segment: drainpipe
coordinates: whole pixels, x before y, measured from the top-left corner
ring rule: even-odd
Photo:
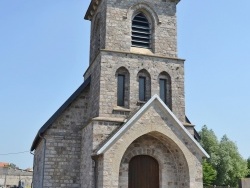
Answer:
[[[42,188],[45,186],[43,186],[44,184],[44,178],[45,164],[45,159],[46,145],[46,140],[42,135],[41,137],[41,133],[39,133],[39,137],[44,140],[43,155],[43,163],[42,178]]]
[[[34,176],[33,178],[34,170],[34,162],[35,158],[34,160],[35,157],[34,152],[33,154],[31,150],[30,153],[31,154],[33,155],[33,168],[32,177],[31,188],[33,188],[33,182]]]
[[[97,187],[98,185],[97,186],[98,182],[98,156],[92,156],[92,160],[94,161],[94,188],[99,188]]]

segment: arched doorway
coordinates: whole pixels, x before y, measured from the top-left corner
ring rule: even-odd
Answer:
[[[131,173],[136,173],[131,170],[134,167],[129,167],[132,165],[134,157],[143,156],[150,157],[157,162],[158,166],[158,172],[156,169],[159,178],[155,178],[160,182],[157,188],[165,188],[167,187],[172,188],[183,187],[188,188],[190,187],[189,182],[189,172],[188,165],[186,161],[185,157],[180,149],[169,139],[163,135],[157,132],[152,132],[152,133],[141,136],[136,139],[129,145],[124,153],[120,163],[119,172],[119,188],[132,188],[128,185],[131,178],[128,177],[133,175],[129,175],[130,171],[132,171]],[[149,180],[153,182],[152,177],[156,177],[154,173]],[[148,188],[147,186],[142,188]],[[138,188],[137,186],[134,187]]]
[[[157,160],[152,157],[145,155],[137,155],[130,160],[129,165],[129,188],[159,188],[159,165],[157,161]]]

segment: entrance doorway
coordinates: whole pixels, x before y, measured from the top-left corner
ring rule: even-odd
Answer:
[[[129,163],[129,188],[159,188],[159,165],[157,161],[157,160],[152,157],[145,155],[139,155],[132,158]]]

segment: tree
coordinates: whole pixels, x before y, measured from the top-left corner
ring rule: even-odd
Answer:
[[[206,159],[204,160],[203,161],[203,184],[207,186],[212,185],[213,185],[217,175],[217,172],[210,163],[208,163]]]
[[[201,137],[200,143],[202,146],[210,156],[210,158],[205,160],[205,163],[203,160],[203,181],[204,185],[210,185],[214,184],[214,183],[217,178],[217,172],[216,168],[219,162],[219,158],[218,154],[219,148],[219,143],[217,138],[215,134],[211,129],[209,130],[206,125],[204,125],[199,133]]]
[[[247,160],[248,172],[248,173],[247,177],[250,178],[250,156]]]
[[[19,169],[19,167],[15,164],[13,163],[9,163],[6,167],[15,169]]]
[[[213,130],[207,128],[207,126],[203,126],[200,132],[201,140],[201,144],[210,156],[210,159],[207,159],[205,163],[203,163],[204,184],[208,184],[224,185],[237,186],[239,178],[244,178],[249,172],[247,165],[247,161],[243,159],[241,155],[239,154],[238,149],[235,143],[228,139],[228,138],[225,134],[219,143],[218,140]],[[217,176],[213,179],[214,174]],[[212,168],[208,166],[210,164]],[[216,173],[213,173],[214,169]]]
[[[200,145],[201,143],[201,145],[206,151],[210,156],[210,158],[206,160],[213,166],[214,169],[218,164],[219,162],[218,150],[219,152],[219,142],[215,134],[212,129],[209,130],[206,125],[204,125],[199,133],[201,137]]]
[[[219,184],[224,185],[236,186],[238,185],[238,181],[240,178],[244,178],[247,174],[248,173],[247,162],[242,157],[239,153],[236,144],[230,140],[228,138],[225,134],[221,140],[220,145],[219,154],[218,152],[220,158],[219,163],[217,170],[218,174],[216,182]]]

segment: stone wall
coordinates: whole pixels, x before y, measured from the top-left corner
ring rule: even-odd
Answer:
[[[132,158],[137,155],[148,155],[158,160],[159,165],[160,175],[160,188],[166,188],[164,187],[173,188],[184,188],[188,187],[189,177],[187,164],[184,156],[178,147],[175,146],[170,142],[163,143],[158,140],[152,136],[148,135],[144,135],[135,140],[128,148],[125,153],[123,157],[120,165],[119,178],[119,188],[128,188],[128,170],[129,163]]]
[[[34,172],[33,183],[34,187],[38,188],[42,188],[43,175],[44,161],[44,140],[41,139],[34,153],[34,165],[33,163],[34,168]]]
[[[34,187],[39,188],[41,184],[40,178],[42,177],[41,170],[44,165],[44,188],[48,188],[51,187],[55,188],[68,187],[80,187],[80,179],[81,149],[82,129],[88,120],[88,100],[89,88],[86,88],[84,92],[80,94],[76,100],[69,105],[69,106],[62,114],[50,127],[51,128],[46,131],[44,136],[46,140],[45,160],[44,164],[41,157],[42,155],[43,146],[41,144],[39,147],[38,153],[35,152],[35,161],[37,158],[37,162],[35,162],[35,168],[38,168],[37,173],[35,178]],[[40,162],[39,166],[37,164]]]
[[[159,79],[161,74],[169,75],[171,79],[171,110],[181,122],[185,122],[184,77],[184,60],[177,58],[176,19],[176,0],[133,0],[127,1],[117,0],[100,1],[99,6],[95,6],[96,11],[92,18],[91,28],[90,57],[90,65],[84,75],[85,79],[91,76],[91,84],[52,124],[43,135],[46,140],[46,147],[42,139],[36,147],[34,163],[35,180],[34,187],[41,188],[42,182],[44,182],[43,188],[79,187],[86,188],[100,187],[107,188],[127,187],[127,177],[128,163],[132,156],[139,155],[149,155],[155,158],[160,163],[161,176],[160,183],[161,187],[179,188],[202,188],[202,168],[201,163],[203,154],[196,147],[185,132],[181,129],[171,115],[164,113],[162,108],[155,104],[137,119],[138,121],[102,155],[96,156],[92,155],[108,140],[111,134],[120,128],[126,120],[133,116],[143,104],[139,100],[138,94],[139,90],[138,77],[141,73],[147,76],[147,101],[155,94],[159,94]],[[131,47],[131,21],[134,15],[138,10],[143,12],[148,18],[152,28],[152,49],[142,49]],[[127,102],[125,107],[117,106],[117,69],[128,70],[129,80],[126,86]],[[44,146],[46,150],[43,160],[43,150]],[[44,179],[41,177],[44,167]]]
[[[89,97],[89,103],[92,105],[90,106],[91,110],[89,112],[89,118],[97,117],[99,114],[99,107],[100,89],[100,82],[101,64],[100,66],[101,59],[100,52],[96,57],[94,61],[88,68],[84,75],[85,80],[86,79],[91,76],[91,83]]]
[[[157,0],[153,2],[150,0],[132,0],[128,1],[114,0],[107,0],[106,21],[106,42],[105,49],[110,49],[127,52],[131,51],[131,21],[135,13],[139,10],[144,12],[149,19],[151,23],[152,33],[152,49],[151,49],[154,54],[169,57],[177,57],[177,46],[176,15],[175,17],[176,9],[176,2],[168,0],[167,1]]]
[[[107,118],[108,119],[105,119],[97,121],[95,120],[92,125],[93,127],[93,136],[94,134],[93,141],[93,151],[95,151],[103,142],[107,140],[110,135],[111,134],[115,131],[121,126],[121,122],[113,121],[112,121]]]
[[[204,155],[182,128],[175,121],[171,116],[167,114],[158,106],[157,102],[149,108],[144,114],[137,118],[138,120],[125,130],[128,130],[103,154],[103,176],[98,175],[98,178],[102,178],[103,187],[112,188],[117,188],[119,184],[119,173],[121,166],[121,161],[125,161],[127,148],[131,151],[136,146],[132,143],[141,136],[148,135],[156,138],[160,141],[157,145],[162,147],[158,151],[160,154],[160,150],[164,150],[162,155],[168,160],[175,159],[176,163],[175,164],[171,163],[168,167],[173,169],[176,164],[178,172],[171,171],[169,172],[171,177],[178,176],[171,180],[166,178],[161,184],[162,186],[168,184],[168,186],[176,187],[171,183],[182,182],[178,187],[193,188],[203,188],[202,175],[202,156]],[[140,141],[144,144],[139,146],[145,149],[151,145],[144,141]],[[141,152],[135,151],[134,155],[145,154],[145,152]],[[153,152],[152,148],[147,154],[149,155]],[[124,187],[125,186],[125,182],[120,181]],[[166,153],[171,150],[172,154]],[[166,146],[161,146],[161,143]],[[160,164],[159,158],[158,160]]]
[[[101,156],[93,158],[92,157],[93,154],[96,149],[107,139],[110,134],[120,127],[121,123],[121,122],[110,121],[102,119],[103,120],[99,119],[100,120],[94,120],[84,127],[82,131],[82,137],[81,168],[81,187],[84,188],[90,188],[94,187],[95,183],[97,183],[97,177],[93,177],[95,176],[95,170],[100,171],[101,171],[102,167],[102,163],[98,163],[102,157]],[[101,180],[99,183],[102,184]]]
[[[250,186],[250,178],[245,178],[240,180],[240,183],[239,187],[242,188],[249,188]]]
[[[90,92],[92,108],[91,113],[91,117],[105,116],[120,117],[126,118],[139,108],[142,104],[138,102],[138,83],[137,74],[144,69],[148,72],[151,79],[146,88],[150,91],[151,96],[147,97],[147,99],[155,94],[159,94],[159,75],[163,70],[171,76],[171,92],[172,98],[170,107],[178,118],[185,123],[184,79],[184,60],[176,59],[177,53],[176,8],[176,1],[168,0],[164,1],[160,0],[154,1],[154,3],[150,0],[132,0],[128,1],[114,0],[108,0],[106,1],[101,1],[95,9],[95,13],[91,19],[91,33],[90,66],[85,74],[85,79],[91,75],[92,81],[91,92]],[[152,28],[152,47],[150,50],[146,49],[131,47],[131,21],[134,15],[137,11],[143,11],[148,18]],[[117,81],[115,72],[122,66],[129,70],[130,78],[129,98],[126,103],[130,107],[125,106],[129,111],[120,111],[115,109],[117,105]]]
[[[151,89],[151,97],[155,94],[159,94],[159,75],[164,71],[170,75],[171,79],[172,103],[172,109],[173,113],[177,116],[180,121],[185,122],[185,112],[184,89],[184,61],[179,59],[175,59],[158,57],[154,56],[142,55],[130,53],[125,53],[110,51],[102,51],[101,54],[101,70],[100,83],[101,81],[100,89],[99,116],[106,116],[104,117],[112,116],[114,117],[113,111],[117,104],[117,84],[116,71],[121,67],[125,67],[129,71],[130,77],[130,88],[129,109],[132,111],[136,111],[138,108],[138,103],[139,99],[138,96],[139,90],[138,85],[139,87],[137,76],[140,71],[144,69],[148,72],[151,79],[150,85]]]
[[[90,188],[94,187],[94,162],[92,158],[91,157],[93,150],[93,127],[92,122],[90,123],[82,129],[82,135],[81,158],[81,167],[80,171],[81,171],[80,177],[81,181],[81,187],[84,188]]]
[[[90,49],[90,59],[89,63],[91,66],[91,64],[95,59],[98,54],[99,54],[100,50],[105,48],[106,32],[106,23],[105,25],[106,19],[106,10],[105,6],[106,2],[105,1],[101,1],[91,22],[91,30]]]

